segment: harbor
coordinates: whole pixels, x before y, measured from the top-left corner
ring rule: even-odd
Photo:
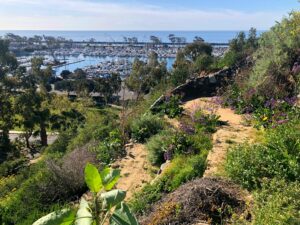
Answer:
[[[129,74],[130,74],[132,63],[136,57],[146,62],[149,52],[156,52],[160,61],[165,61],[169,70],[171,70],[177,54],[183,47],[177,46],[165,47],[160,45],[151,47],[147,46],[141,47],[124,45],[126,46],[112,45],[113,46],[101,47],[90,46],[80,47],[64,47],[53,50],[45,49],[47,50],[35,50],[28,54],[22,54],[17,58],[20,64],[28,68],[31,66],[31,59],[34,57],[42,57],[44,60],[44,66],[48,66],[51,65],[57,77],[64,70],[68,70],[72,72],[79,68],[85,70],[90,77],[105,75],[118,72],[123,78]],[[213,55],[220,56],[224,54],[227,49],[226,46],[218,46],[213,48]]]

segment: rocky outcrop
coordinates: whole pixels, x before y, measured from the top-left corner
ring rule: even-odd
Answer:
[[[183,101],[185,101],[201,97],[208,97],[215,96],[217,92],[220,88],[230,84],[238,70],[229,68],[208,75],[195,78],[189,80],[188,79],[186,83],[176,87],[167,95],[169,96],[163,95],[157,99],[151,107],[153,109],[163,103],[167,97],[169,97],[173,95],[177,95],[181,96]]]

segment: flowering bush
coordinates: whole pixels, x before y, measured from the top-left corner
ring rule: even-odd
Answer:
[[[174,95],[176,96],[173,96],[166,98],[164,103],[162,105],[155,109],[155,112],[162,113],[166,115],[170,118],[174,118],[179,116],[182,115],[183,111],[184,111],[182,107],[180,105],[180,96]]]
[[[214,133],[215,132],[218,125],[220,125],[220,121],[219,120],[220,118],[221,117],[216,114],[217,108],[217,106],[213,105],[204,105],[206,106],[196,108],[192,113],[192,120],[196,131],[202,131],[210,133]]]
[[[250,189],[260,188],[264,178],[268,179],[277,178],[286,180],[287,182],[294,181],[300,181],[300,141],[299,120],[295,120],[274,129],[270,129],[265,136],[265,143],[261,144],[245,144],[239,145],[230,150],[227,158],[226,167],[227,172],[232,179],[247,188]]]
[[[278,126],[286,123],[293,117],[297,110],[298,109],[294,106],[297,100],[296,96],[291,98],[286,98],[282,100],[276,99],[278,100],[274,99],[273,98],[265,102],[265,104],[254,111],[253,116],[255,120],[255,125],[257,128],[262,127],[272,127],[274,128]]]

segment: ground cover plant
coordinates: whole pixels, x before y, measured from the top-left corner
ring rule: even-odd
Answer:
[[[239,145],[228,152],[226,169],[230,177],[245,187],[251,189],[260,188],[264,178],[271,179],[276,178],[284,179],[286,182],[299,181],[300,144],[299,139],[300,135],[299,122],[297,121],[292,121],[286,124],[267,131],[265,135],[265,143],[253,144],[245,144]]]

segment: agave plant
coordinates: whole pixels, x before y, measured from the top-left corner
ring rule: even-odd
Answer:
[[[87,164],[85,168],[85,181],[93,196],[92,200],[88,201],[83,198],[81,198],[79,206],[76,208],[71,208],[63,209],[59,211],[53,212],[39,219],[32,225],[102,225],[106,224],[115,225],[139,225],[135,217],[131,212],[128,206],[123,201],[126,195],[126,192],[118,189],[113,189],[120,176],[120,170],[113,170],[108,167],[99,172],[95,166],[91,164]]]

